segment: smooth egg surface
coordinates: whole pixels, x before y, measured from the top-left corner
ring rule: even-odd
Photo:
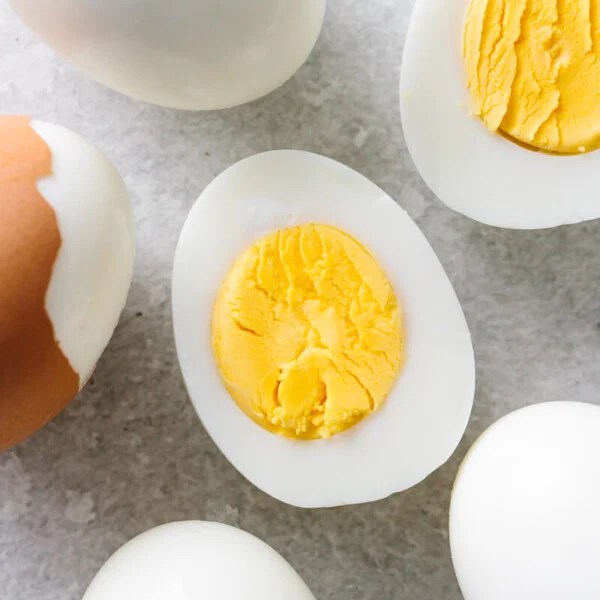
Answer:
[[[30,435],[59,413],[85,383],[111,337],[125,302],[132,275],[135,246],[135,240],[130,202],[122,179],[105,157],[78,135],[59,126],[22,117],[0,117],[0,244],[1,252],[0,289],[0,450],[12,446]]]
[[[377,186],[351,169],[319,155],[291,150],[262,153],[235,164],[215,179],[201,195],[191,211],[182,232],[176,253],[173,278],[173,314],[178,357],[192,402],[209,434],[234,466],[255,485],[280,500],[302,507],[319,507],[372,501],[413,486],[446,461],[460,440],[470,413],[474,392],[474,358],[469,332],[454,290],[428,242],[407,214]],[[211,343],[212,314],[219,290],[236,259],[256,241],[279,230],[314,223],[339,229],[365,246],[388,277],[402,310],[405,339],[405,363],[382,407],[355,426],[326,440],[294,440],[271,433],[250,419],[231,398],[221,378]]]
[[[476,220],[495,226],[522,229],[546,228],[600,217],[600,204],[597,193],[600,153],[561,154],[537,151],[514,140],[555,152],[571,152],[594,147],[600,127],[596,123],[595,91],[596,67],[585,62],[593,59],[592,53],[584,59],[585,43],[570,28],[569,19],[577,21],[577,0],[556,15],[557,29],[552,30],[554,3],[509,0],[505,2],[417,0],[405,44],[400,84],[401,112],[404,135],[415,165],[428,186],[449,207]],[[589,14],[581,19],[585,31],[590,29]],[[500,135],[496,129],[502,130],[516,139]],[[558,109],[568,100],[564,115]],[[492,12],[505,5],[506,11]]]
[[[114,554],[100,570],[85,593],[83,600],[190,600],[194,599],[235,600],[315,600],[306,585],[284,558],[259,539],[237,528],[213,522],[189,521],[171,523],[157,527],[142,534],[127,543]]]
[[[571,402],[552,402],[533,405],[507,415],[494,424],[477,440],[464,459],[453,489],[450,514],[450,537],[453,561],[465,600],[561,600],[594,600],[600,597],[600,572],[597,565],[600,552],[600,480],[600,406]]]
[[[318,38],[325,14],[326,0],[130,0],[105,0],[98,2],[63,0],[10,0],[10,4],[23,21],[75,66],[107,86],[140,100],[180,109],[209,110],[229,107],[251,101],[269,93],[289,79],[306,60]]]

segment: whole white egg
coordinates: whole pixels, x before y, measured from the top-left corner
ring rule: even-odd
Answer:
[[[194,110],[220,109],[248,102],[267,94],[287,81],[306,60],[318,37],[324,17],[326,0],[120,0],[10,0],[10,4],[23,20],[51,46],[74,65],[104,84],[137,99],[175,108]]]
[[[239,529],[215,522],[189,521],[171,523],[154,528],[129,541],[112,556],[98,572],[85,594],[83,600],[194,600],[198,599],[227,600],[315,600],[306,585],[284,558],[259,539]]]
[[[449,458],[463,434],[472,408],[475,382],[474,358],[470,335],[456,294],[434,251],[413,221],[385,192],[354,170],[325,157],[306,152],[289,150],[269,152],[248,158],[227,169],[206,188],[192,208],[182,232],[176,253],[173,278],[173,315],[178,356],[190,397],[207,431],[234,466],[255,485],[280,500],[300,507],[323,507],[374,501],[417,484]],[[219,288],[236,258],[259,238],[283,228],[312,223],[325,224],[345,232],[367,247],[386,273],[400,302],[405,332],[405,362],[383,406],[355,426],[328,439],[296,440],[271,433],[250,419],[233,400],[222,381],[211,344],[211,316]]]
[[[600,406],[571,402],[553,402],[533,405],[509,414],[490,427],[475,443],[464,459],[453,490],[450,514],[450,537],[453,561],[465,600],[595,600],[600,597],[600,568]]]

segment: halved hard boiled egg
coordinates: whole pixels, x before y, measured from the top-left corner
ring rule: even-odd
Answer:
[[[465,600],[562,600],[566,599],[593,600],[600,597],[600,573],[598,567],[600,552],[600,480],[600,406],[574,402],[550,402],[529,406],[505,416],[483,433],[467,454],[457,476],[452,495],[450,514],[450,537],[453,562]]]
[[[155,0],[141,2],[125,2],[118,0],[95,2],[67,0],[10,0],[10,4],[19,16],[52,47],[75,66],[109,87],[143,101],[187,110],[209,110],[229,107],[254,100],[269,93],[289,79],[306,60],[316,42],[324,19],[326,0]]]
[[[132,276],[135,247],[135,236],[130,202],[122,178],[102,154],[78,135],[62,127],[24,117],[0,116],[0,450],[10,447],[32,434],[60,412],[85,384],[113,333],[125,303]]]
[[[195,599],[236,600],[314,600],[312,593],[286,560],[268,545],[252,535],[236,528],[214,522],[188,521],[171,523],[154,528],[134,538],[117,551],[98,572],[85,594],[83,600],[190,600]]]
[[[227,169],[206,188],[190,212],[177,247],[173,278],[173,315],[178,356],[191,399],[206,429],[234,466],[255,485],[284,502],[303,507],[319,507],[373,501],[416,484],[448,459],[464,433],[474,396],[474,358],[469,332],[454,290],[430,245],[405,212],[378,187],[358,173],[330,159],[310,153],[290,150],[255,155]]]
[[[400,88],[402,121],[406,142],[418,171],[434,193],[451,208],[485,224],[520,229],[546,228],[600,217],[600,202],[597,191],[600,180],[600,112],[598,98],[600,87],[600,3],[596,0],[571,0],[557,3],[553,0],[417,0],[405,44]]]

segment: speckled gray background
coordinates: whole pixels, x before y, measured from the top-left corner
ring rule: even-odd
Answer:
[[[403,140],[399,116],[397,83],[403,43],[413,0],[330,0],[324,31],[308,63],[283,88],[254,104],[221,112],[190,114],[141,104],[109,90],[73,70],[31,35],[0,0],[0,111],[7,113],[27,113],[74,128],[104,150],[124,175],[135,204],[139,249],[132,290],[121,323],[89,386],[59,418],[27,442],[0,457],[0,597],[4,600],[78,600],[103,560],[130,537],[157,524],[180,519],[210,519],[237,525],[263,538],[288,558],[321,600],[458,600],[460,596],[451,565],[446,528],[450,489],[459,461],[475,438],[489,423],[512,409],[538,401],[566,399],[599,402],[600,381],[600,221],[541,232],[513,232],[486,227],[451,212],[432,196],[415,172]],[[290,146],[330,155],[364,173],[399,201],[422,228],[444,264],[462,302],[472,332],[478,366],[478,387],[474,411],[466,436],[453,458],[421,485],[383,501],[355,507],[308,511],[288,507],[259,492],[229,465],[202,428],[185,393],[174,350],[169,297],[171,265],[178,234],[189,208],[204,186],[225,167],[256,152]]]

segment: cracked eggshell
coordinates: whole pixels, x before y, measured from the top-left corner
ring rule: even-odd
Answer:
[[[299,507],[322,507],[373,501],[415,485],[447,460],[463,435],[473,403],[475,377],[473,350],[467,325],[451,284],[427,240],[406,213],[378,187],[358,173],[328,158],[305,152],[289,150],[264,153],[239,162],[218,176],[205,190],[193,207],[182,231],[176,253],[173,278],[173,314],[178,357],[192,402],[209,434],[233,465],[252,483],[275,498]],[[229,396],[221,380],[211,346],[211,316],[217,292],[230,267],[239,254],[260,237],[279,228],[310,222],[329,224],[348,232],[371,251],[389,277],[402,307],[406,339],[406,361],[398,379],[382,407],[358,425],[327,440],[297,441],[271,434],[250,420]]]
[[[471,99],[467,88],[465,67],[462,56],[463,25],[470,0],[416,0],[404,49],[400,86],[400,102],[403,131],[407,146],[417,169],[427,184],[440,200],[456,211],[485,224],[513,229],[539,229],[600,218],[600,204],[597,191],[600,180],[600,151],[577,155],[555,155],[532,151],[520,146],[499,134],[490,132],[479,118],[470,114]]]
[[[127,543],[114,554],[100,570],[85,593],[83,600],[161,600],[165,598],[180,600],[207,598],[221,600],[315,600],[309,589],[286,560],[268,545],[252,535],[234,527],[214,522],[188,521],[166,524],[145,532]]]
[[[0,195],[5,194],[4,210],[16,209],[3,217],[13,221],[13,230],[2,230],[3,268],[10,289],[4,291],[15,301],[5,303],[0,318],[0,335],[3,339],[0,356],[0,401],[0,449],[8,448],[29,436],[58,414],[85,384],[112,335],[124,306],[132,277],[135,249],[135,235],[130,201],[122,178],[103,155],[76,133],[54,124],[16,117],[5,117],[0,126],[6,136],[16,120],[21,119],[17,135],[30,136],[29,151],[11,150],[2,157],[5,177],[0,179]],[[48,169],[36,179],[32,165],[44,155]],[[27,193],[21,185],[24,175],[32,178]],[[31,284],[31,277],[40,279]]]
[[[229,107],[251,101],[268,94],[288,80],[307,59],[319,35],[325,14],[326,0],[127,0],[104,0],[97,2],[74,0],[10,0],[10,4],[20,17],[52,47],[75,66],[109,87],[143,101],[187,110],[209,110]]]
[[[452,495],[449,524],[453,563],[465,600],[562,600],[569,598],[580,600],[595,600],[600,597],[600,572],[597,565],[600,552],[600,481],[600,406],[575,402],[547,402],[526,407],[503,417],[482,434],[467,454],[458,473]]]

